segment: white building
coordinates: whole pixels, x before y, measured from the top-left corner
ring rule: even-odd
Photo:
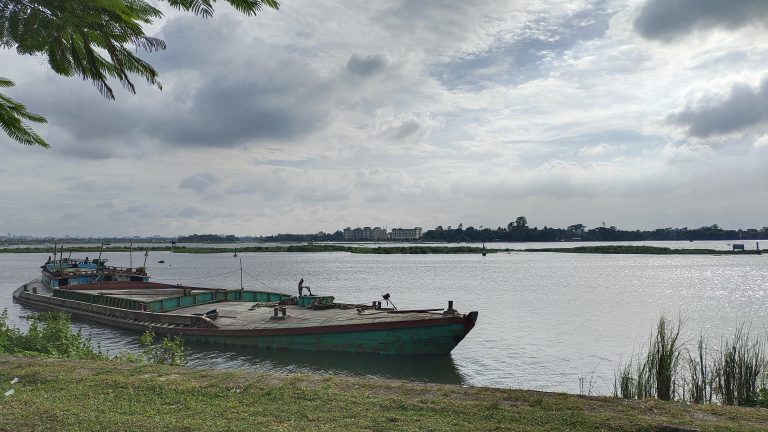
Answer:
[[[343,231],[345,241],[374,241],[387,240],[387,230],[379,227],[371,228],[372,227],[354,228],[346,227]]]

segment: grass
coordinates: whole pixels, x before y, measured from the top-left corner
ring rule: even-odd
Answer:
[[[655,398],[668,401],[673,400],[698,404],[718,403],[724,405],[753,406],[768,408],[768,358],[765,348],[766,343],[763,338],[753,337],[743,324],[738,327],[732,339],[722,339],[718,350],[710,349],[703,335],[699,337],[695,353],[689,350],[686,342],[680,340],[683,324],[681,318],[675,323],[662,315],[658,323],[656,331],[650,338],[647,353],[637,355],[633,368],[633,360],[616,368],[614,383],[614,396],[626,399],[642,399]]]
[[[97,430],[101,432],[131,430],[224,431],[295,430],[342,431],[440,431],[444,430],[531,431],[567,430],[572,431],[657,431],[666,430],[759,431],[768,428],[768,410],[707,405],[692,406],[660,401],[638,401],[526,391],[411,383],[384,380],[298,375],[288,376],[239,371],[213,371],[158,365],[140,365],[111,361],[73,361],[0,355],[0,390],[15,389],[13,396],[0,396],[0,430],[25,431],[41,430],[84,431]],[[9,384],[14,377],[20,378],[17,384]]]
[[[736,329],[733,339],[727,339],[721,342],[721,348],[715,358],[714,370],[714,386],[716,391],[721,397],[723,405],[755,405],[760,403],[760,382],[768,360],[765,355],[764,341],[752,338],[748,328],[746,332],[743,325]]]

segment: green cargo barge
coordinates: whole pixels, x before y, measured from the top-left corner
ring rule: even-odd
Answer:
[[[478,313],[459,314],[450,301],[447,309],[437,309],[405,311],[382,307],[380,302],[365,305],[339,304],[330,296],[293,296],[283,293],[237,289],[227,290],[149,282],[143,269],[108,268],[102,263],[95,266],[82,260],[67,260],[63,262],[53,261],[43,266],[43,277],[27,283],[14,292],[14,300],[29,306],[66,311],[76,316],[107,325],[137,331],[151,330],[158,334],[182,336],[185,340],[195,343],[245,346],[281,350],[332,351],[408,355],[447,354],[469,333],[476,323]],[[106,281],[100,271],[109,273],[110,280]]]

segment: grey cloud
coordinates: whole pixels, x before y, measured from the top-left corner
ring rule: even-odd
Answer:
[[[412,136],[418,133],[422,129],[422,125],[418,121],[411,119],[413,120],[408,120],[395,127],[388,129],[383,133],[383,137],[388,140],[393,141],[400,141]]]
[[[354,75],[362,77],[369,77],[381,73],[386,68],[388,61],[386,57],[382,55],[371,55],[362,57],[354,53],[347,62],[347,70]]]
[[[206,212],[198,208],[194,207],[186,207],[177,212],[174,216],[179,218],[188,219],[196,219],[202,217],[207,216]]]
[[[768,25],[768,1],[761,0],[648,0],[643,6],[634,22],[634,29],[645,38],[669,42],[696,30],[703,30],[720,27],[732,30],[752,24]]]
[[[273,80],[261,82],[255,76],[252,82],[210,82],[200,91],[195,93],[190,103],[176,111],[168,113],[167,117],[157,117],[149,119],[150,127],[167,141],[179,146],[231,147],[248,142],[267,140],[288,141],[316,130],[323,125],[327,117],[326,100],[328,96],[323,83],[313,82],[309,73],[303,78],[288,73],[281,78],[273,76]]]
[[[469,1],[465,0],[424,0],[418,1],[400,0],[395,2],[392,6],[383,10],[375,19],[384,23],[386,29],[393,33],[400,35],[404,34],[425,33],[433,34],[441,39],[452,41],[459,40],[465,37],[467,33],[476,23],[468,17],[476,17],[488,2],[476,0]]]
[[[208,190],[212,186],[219,182],[219,178],[213,174],[209,173],[197,173],[184,179],[180,182],[178,187],[181,189],[188,189],[199,193]]]
[[[689,136],[701,138],[745,131],[751,128],[768,122],[768,75],[764,75],[760,83],[756,86],[741,82],[733,84],[727,94],[720,96],[707,95],[667,117],[667,121],[675,125],[686,128]]]
[[[600,1],[563,19],[555,20],[550,16],[543,16],[531,19],[513,40],[499,45],[488,51],[448,63],[435,65],[432,69],[431,73],[449,87],[483,87],[489,83],[520,84],[541,77],[547,73],[546,64],[549,56],[559,56],[579,43],[602,37],[609,28],[609,22],[615,12],[607,9],[604,2]]]
[[[288,48],[265,46],[238,39],[225,29],[235,25],[223,18],[216,23],[195,19],[171,19],[163,29],[162,37],[170,44],[167,51],[141,56],[161,71],[164,88],[162,92],[137,82],[138,95],[118,92],[118,101],[105,101],[88,83],[53,76],[39,85],[24,87],[18,98],[48,118],[51,128],[62,129],[51,138],[55,151],[70,157],[96,160],[137,155],[153,148],[166,147],[208,147],[229,148],[244,145],[262,145],[291,142],[325,127],[330,114],[337,83],[332,78],[321,76],[308,60],[289,52]]]

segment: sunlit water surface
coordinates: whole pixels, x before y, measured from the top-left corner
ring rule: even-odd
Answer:
[[[420,358],[305,352],[282,352],[190,346],[189,366],[319,374],[340,374],[462,384],[572,392],[611,393],[614,370],[620,360],[641,349],[661,313],[686,319],[686,339],[692,341],[702,333],[716,340],[732,333],[741,322],[751,323],[753,331],[764,332],[768,321],[768,256],[679,256],[516,253],[457,255],[363,255],[343,253],[245,253],[236,258],[228,254],[194,255],[152,252],[146,265],[154,281],[236,289],[240,285],[239,258],[244,262],[246,288],[294,293],[298,280],[303,277],[316,293],[328,294],[343,302],[368,302],[389,291],[397,308],[444,307],[450,299],[460,311],[479,310],[478,324],[450,356]],[[0,309],[8,308],[12,325],[26,326],[22,317],[32,311],[11,301],[12,290],[38,275],[46,254],[0,254]],[[137,334],[77,320],[75,324],[108,354],[137,350]],[[129,265],[129,253],[109,253],[110,264]],[[133,255],[133,265],[140,265],[144,257],[138,253]]]

